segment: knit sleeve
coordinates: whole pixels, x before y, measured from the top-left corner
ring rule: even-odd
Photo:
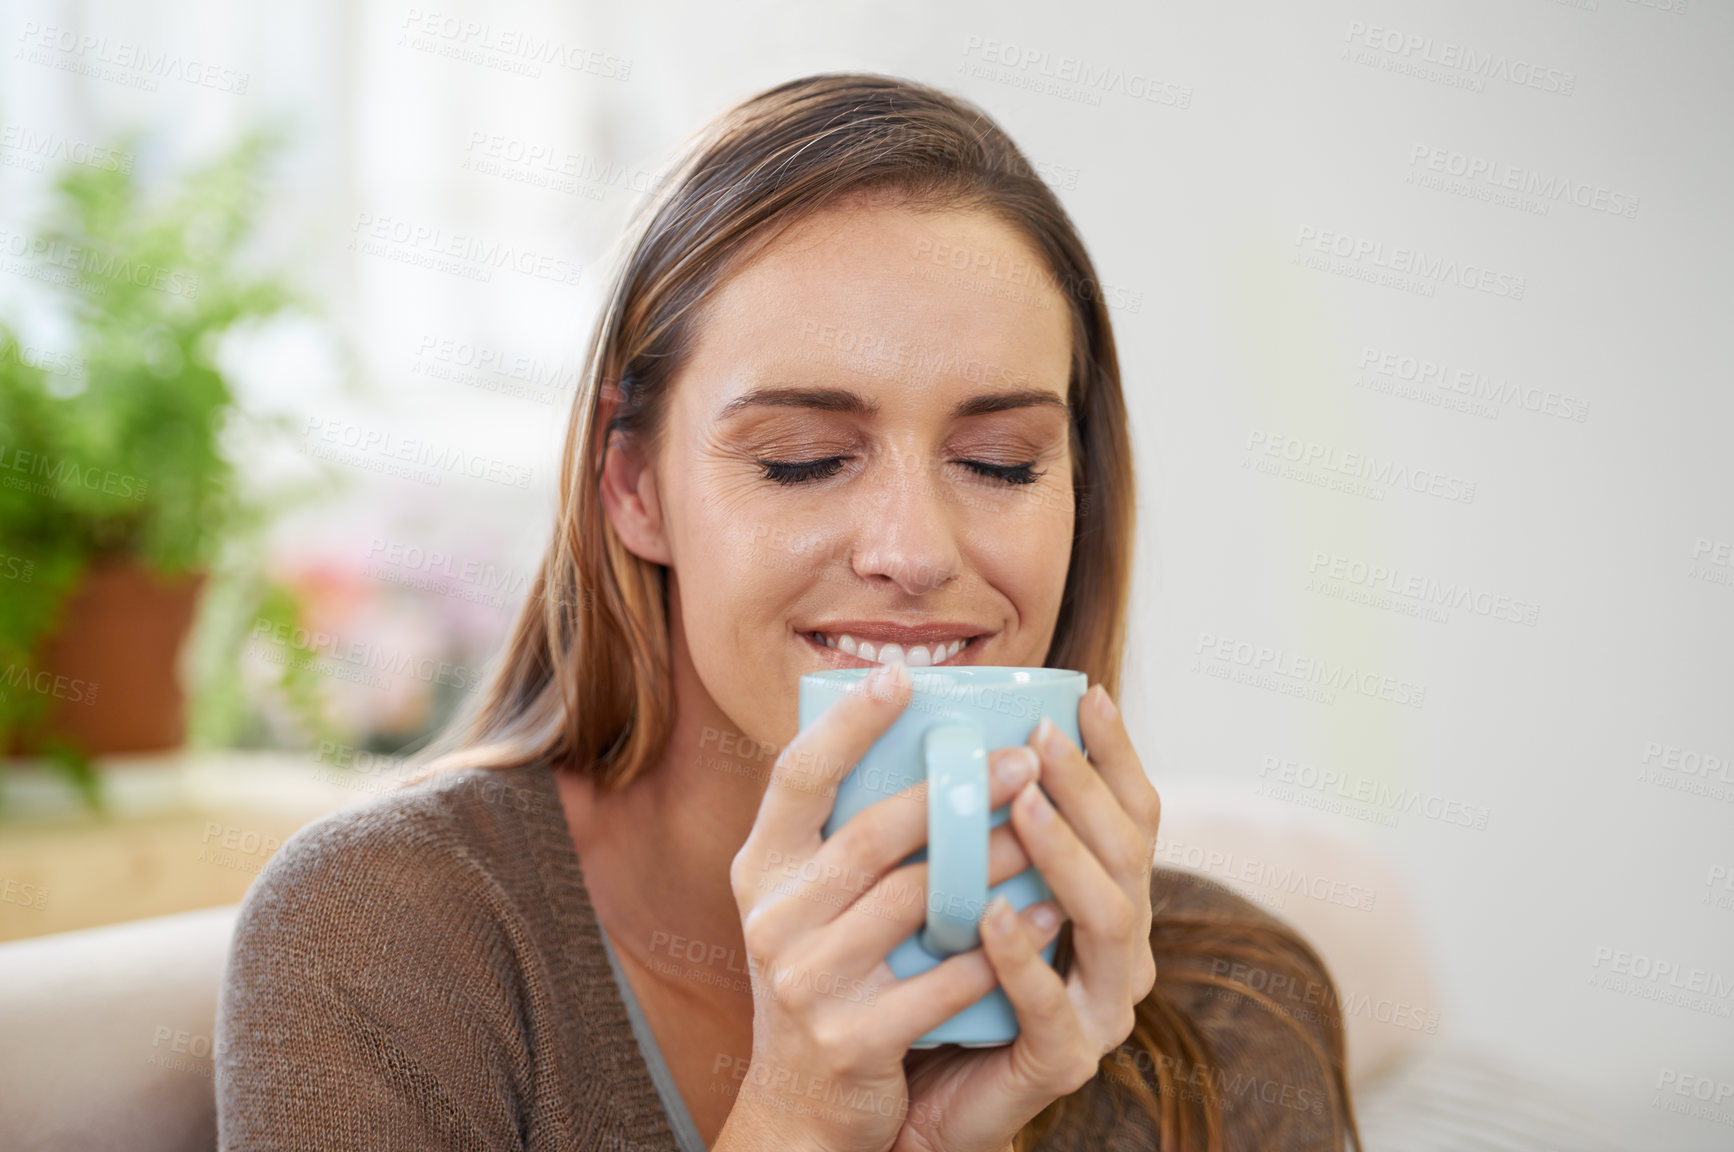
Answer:
[[[216,1060],[219,1148],[253,1151],[505,1150],[522,1148],[520,1103],[527,1092],[527,1052],[518,1011],[517,965],[504,912],[482,869],[466,865],[462,846],[429,821],[417,822],[377,801],[315,822],[287,841],[252,885],[241,910],[219,999]]]

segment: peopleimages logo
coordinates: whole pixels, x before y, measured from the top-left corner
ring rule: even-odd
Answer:
[[[1330,580],[1374,593],[1380,593],[1442,608],[1458,608],[1489,619],[1535,626],[1539,615],[1539,605],[1454,581],[1444,582],[1393,566],[1373,563],[1314,549],[1307,570],[1313,581]]]
[[[66,352],[55,351],[36,345],[8,341],[0,345],[0,365],[10,362],[69,378],[83,378],[87,369],[87,358]]]
[[[375,537],[371,541],[363,568],[364,574],[379,580],[432,592],[454,598],[503,608],[529,594],[534,574],[527,569],[500,569],[490,562],[459,557],[450,553]]]
[[[395,649],[372,641],[347,639],[321,630],[275,622],[262,618],[255,621],[251,634],[251,645],[268,644],[291,651],[299,657],[326,657],[354,667],[359,672],[382,672],[401,677],[410,677],[467,691],[479,685],[480,675],[475,669],[433,657]],[[390,686],[373,678],[375,687]]]
[[[1637,781],[1684,793],[1700,795],[1723,801],[1734,802],[1734,756],[1675,745],[1662,740],[1646,742],[1637,777]]]
[[[981,277],[1004,285],[1048,289],[1086,301],[1101,299],[1108,307],[1140,312],[1143,293],[1085,278],[1057,276],[1039,261],[1032,261],[1008,252],[939,243],[925,238],[917,242],[914,255],[917,262],[966,273],[972,278]],[[1034,294],[995,293],[1006,298],[1019,298],[1036,307],[1045,307],[1046,303]]]
[[[251,74],[140,45],[66,28],[26,21],[18,38],[20,45],[14,56],[34,63],[50,64],[69,72],[117,82],[150,91],[158,90],[158,79],[171,79],[236,95],[246,94]],[[58,63],[49,53],[61,53]]]
[[[476,479],[514,487],[528,488],[534,471],[529,467],[467,452],[454,446],[421,438],[400,436],[396,431],[372,428],[353,422],[310,416],[306,419],[301,450],[305,454],[437,485],[446,473],[458,472]]]
[[[1055,56],[1043,48],[1021,47],[996,39],[972,35],[967,37],[962,55],[979,57],[986,64],[1024,75],[1018,78],[988,75],[978,77],[1046,92],[1098,106],[1105,92],[1181,109],[1189,109],[1194,89],[1149,75],[1063,55]]]
[[[1692,564],[1686,575],[1710,583],[1724,585],[1734,584],[1734,542],[1701,536],[1696,538],[1691,554]]]
[[[493,270],[504,270],[565,285],[578,285],[584,266],[579,262],[403,219],[359,212],[347,248],[356,251],[482,281],[491,280]]]
[[[1404,384],[1431,385],[1434,389],[1464,397],[1472,414],[1497,416],[1499,412],[1474,402],[1484,401],[1580,423],[1587,419],[1588,400],[1507,379],[1497,379],[1492,374],[1462,367],[1454,368],[1439,361],[1363,346],[1358,365],[1362,371]]]
[[[1526,287],[1526,278],[1400,246],[1388,246],[1382,241],[1350,234],[1302,226],[1294,243],[1303,251],[1332,256],[1368,270],[1381,269],[1393,274],[1418,278],[1421,282],[1448,283],[1513,300],[1522,300]]]
[[[532,30],[490,24],[411,7],[401,22],[398,43],[422,51],[537,78],[541,77],[543,64],[623,82],[630,78],[633,61]]]
[[[1734,982],[1721,973],[1675,961],[1602,945],[1595,948],[1591,966],[1590,985],[1661,1003],[1665,1003],[1721,1018],[1731,1017],[1730,1001],[1734,999]]]
[[[480,130],[471,130],[460,168],[598,201],[605,198],[607,188],[624,187],[638,193],[660,192],[668,180],[653,172],[603,160],[553,144]]]
[[[890,371],[895,370],[920,378],[956,376],[972,382],[1019,384],[1028,382],[1027,372],[963,354],[951,343],[940,346],[916,344],[890,337],[883,333],[859,332],[808,319],[801,323],[802,342],[810,343],[804,358],[812,361],[827,362],[846,358]]]
[[[1341,691],[1417,708],[1424,706],[1426,686],[1321,658],[1303,655],[1277,647],[1201,632],[1194,648],[1194,670],[1212,675],[1238,668],[1245,676],[1220,675],[1220,678],[1236,680],[1325,703],[1335,702],[1330,692]],[[1204,661],[1216,661],[1214,667]]]
[[[1392,819],[1376,821],[1394,827],[1397,815],[1418,815],[1431,820],[1478,830],[1486,829],[1490,815],[1490,809],[1407,786],[1395,787],[1385,782],[1366,777],[1357,777],[1327,766],[1322,769],[1313,763],[1266,755],[1261,758],[1259,774],[1261,782],[1254,794],[1295,801],[1294,797],[1277,790],[1277,786],[1317,793],[1326,800],[1337,798],[1388,814]],[[1304,806],[1334,809],[1335,805],[1303,803]]]
[[[1274,471],[1256,459],[1258,455],[1286,462],[1302,470],[1315,469],[1368,483],[1346,489],[1358,495],[1370,495],[1381,500],[1386,489],[1401,488],[1453,502],[1473,503],[1476,492],[1476,482],[1428,469],[1416,469],[1360,452],[1346,451],[1311,440],[1251,427],[1245,447],[1249,455],[1242,465],[1257,471]],[[1307,479],[1306,475],[1296,475],[1288,478]]]
[[[1730,1107],[1730,1101],[1734,1099],[1734,1083],[1711,1076],[1700,1075],[1674,1068],[1660,1068],[1656,1083],[1657,1096],[1652,1100],[1652,1108],[1723,1124],[1734,1124],[1734,1111]]]
[[[67,283],[103,291],[107,286],[92,281],[125,283],[191,299],[196,299],[200,286],[199,274],[186,269],[161,266],[67,242],[51,236],[26,234],[0,229],[0,256],[26,258],[71,274],[63,279]]]
[[[108,147],[72,140],[51,131],[36,131],[18,124],[9,124],[0,129],[0,162],[34,171],[44,171],[48,163],[70,164],[102,170],[132,173],[134,164],[133,154]],[[7,158],[16,157],[19,163]]]
[[[1421,171],[1457,177],[1472,184],[1479,183],[1491,188],[1538,198],[1544,215],[1549,202],[1565,201],[1582,208],[1627,218],[1635,218],[1640,203],[1637,197],[1598,185],[1540,173],[1534,170],[1417,142],[1410,148],[1410,181]]]
[[[534,394],[531,390],[569,391],[575,389],[582,379],[584,364],[578,360],[568,361],[551,360],[504,349],[428,334],[421,338],[410,370],[412,374],[470,382],[466,372],[482,377],[495,377],[529,386],[515,391]],[[491,390],[501,390],[501,384],[483,384]]]
[[[1376,900],[1376,889],[1341,879],[1308,872],[1305,868],[1256,858],[1242,857],[1231,851],[1163,839],[1158,846],[1155,858],[1169,864],[1290,895],[1303,894],[1313,899],[1365,911],[1373,911]]]
[[[45,670],[34,670],[24,665],[9,663],[0,672],[0,699],[5,699],[12,689],[21,689],[76,704],[94,704],[99,686],[96,682],[55,674]]]
[[[1482,52],[1455,42],[1350,20],[1344,38],[1350,45],[1375,50],[1414,65],[1432,65],[1478,81],[1499,80],[1563,95],[1571,94],[1575,86],[1575,74],[1570,71],[1545,66],[1497,52]]]
[[[58,499],[67,487],[81,487],[89,491],[140,501],[145,499],[149,486],[148,480],[91,466],[85,469],[73,461],[53,457],[0,443],[0,486]]]

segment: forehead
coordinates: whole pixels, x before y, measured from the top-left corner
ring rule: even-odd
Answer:
[[[720,284],[711,299],[689,363],[703,403],[712,413],[736,393],[776,376],[797,384],[817,377],[883,387],[901,383],[912,393],[946,394],[971,384],[1005,387],[1046,386],[1065,396],[1071,357],[1071,316],[1041,256],[1020,232],[988,212],[977,210],[918,211],[896,204],[852,202],[825,209],[787,228]]]

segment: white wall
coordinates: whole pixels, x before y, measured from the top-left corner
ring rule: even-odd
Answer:
[[[1377,799],[1337,818],[1388,849],[1416,899],[1437,967],[1441,1030],[1592,1092],[1642,1147],[1726,1148],[1728,1124],[1655,1110],[1668,1073],[1734,1082],[1734,891],[1711,880],[1734,871],[1734,476],[1729,361],[1734,11],[1710,0],[1482,0],[1476,3],[1016,4],[444,4],[447,15],[567,39],[631,65],[626,79],[552,69],[535,79],[440,54],[458,41],[404,27],[411,5],[325,2],[285,6],[20,3],[5,16],[6,121],[88,136],[130,119],[149,125],[161,160],[213,145],[244,115],[281,111],[305,128],[276,228],[331,299],[361,353],[370,395],[349,397],[314,341],[293,334],[250,368],[251,404],[440,438],[536,471],[527,491],[478,481],[432,489],[360,474],[348,502],[286,531],[283,549],[355,555],[376,534],[525,566],[540,552],[563,409],[414,373],[423,342],[452,339],[558,365],[579,353],[602,278],[587,267],[576,287],[504,273],[485,286],[344,248],[362,212],[524,245],[559,261],[597,263],[630,203],[629,189],[588,183],[566,193],[464,168],[476,133],[646,169],[712,112],[771,83],[817,69],[869,68],[937,83],[980,101],[1050,171],[1123,304],[1115,312],[1141,470],[1141,554],[1128,710],[1156,780],[1206,775],[1248,796],[1317,805],[1359,789],[1411,789],[1426,810],[1402,812]],[[26,21],[209,56],[253,77],[241,97],[170,81],[148,93],[13,56]],[[1334,559],[1388,569],[1398,585],[1472,589],[1468,604],[1416,616],[1414,597],[1350,603],[1365,586],[1328,579]],[[1471,164],[1572,192],[1500,203],[1489,185],[1429,186],[1443,167]],[[1291,694],[1300,662],[1392,680],[1388,701],[1339,687],[1321,701]],[[1669,976],[1604,987],[1628,952],[1712,986],[1692,1005],[1654,999]],[[1438,480],[1433,494],[1373,480],[1362,493],[1329,487],[1349,453]],[[1484,289],[1410,270],[1397,285],[1364,279],[1405,258],[1486,274]],[[1053,93],[1034,87],[1069,57],[1122,87]],[[1256,471],[1310,445],[1327,459],[1304,479]],[[1721,760],[1714,777],[1673,768],[1670,747]],[[4,213],[23,212],[30,174],[9,170]],[[1231,681],[1237,655],[1265,665],[1260,683]],[[1456,410],[1478,380],[1500,393]],[[1411,383],[1406,358],[1444,367]]]

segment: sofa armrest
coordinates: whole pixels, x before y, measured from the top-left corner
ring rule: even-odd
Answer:
[[[216,1147],[212,1046],[217,998],[239,905],[228,906],[0,944],[0,1105],[0,1147],[19,1150],[78,1149],[94,1152],[202,1152]]]

